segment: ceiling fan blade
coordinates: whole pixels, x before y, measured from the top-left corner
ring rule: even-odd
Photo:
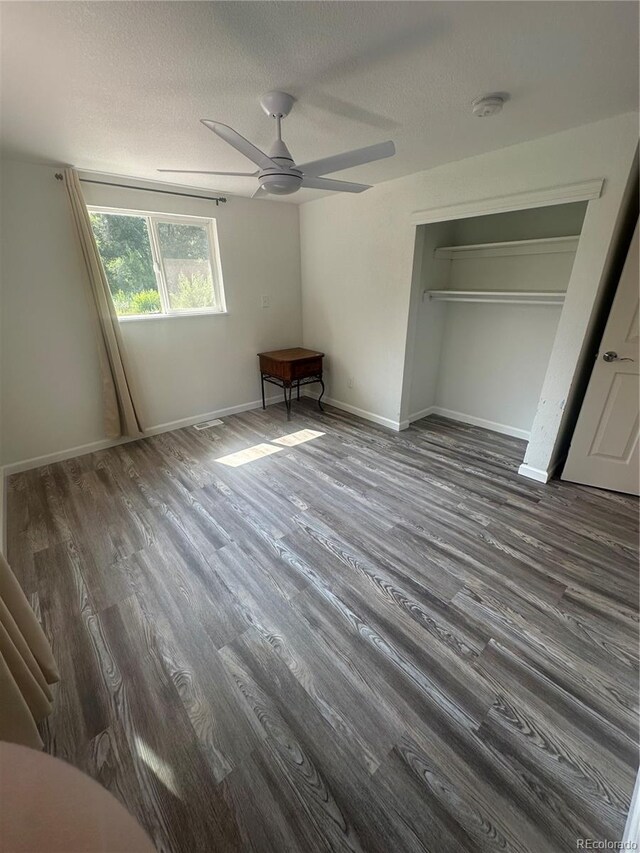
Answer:
[[[301,186],[304,188],[308,188],[337,191],[355,193],[359,193],[371,188],[371,186],[357,183],[336,180],[319,177],[304,175]]]
[[[251,198],[260,198],[265,197],[269,194],[268,193],[262,186],[263,185],[259,185],[256,191],[252,194]]]
[[[277,167],[279,165],[263,152],[232,128],[224,124],[205,119],[201,119],[202,123],[229,144],[261,168],[262,169]]]
[[[260,172],[256,171],[251,173],[245,172],[233,172],[217,171],[195,170],[169,169],[159,169],[156,171],[164,173],[185,174],[221,175],[224,176],[235,176],[252,177],[256,176]]]
[[[318,176],[339,171],[356,166],[361,165],[395,155],[395,145],[391,140],[351,151],[307,163],[297,166],[305,175]]]

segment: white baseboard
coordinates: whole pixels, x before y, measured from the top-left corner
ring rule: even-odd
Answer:
[[[406,428],[406,426],[402,426],[402,422],[392,420],[369,411],[335,399],[324,395],[322,401],[336,408],[357,416],[369,421],[396,431]],[[319,396],[318,392],[303,391],[304,395],[312,399],[317,400]]]
[[[536,468],[523,463],[519,466],[518,472],[520,475],[542,483],[547,483],[550,478],[550,473],[541,469]]]
[[[536,480],[539,482],[546,483],[554,478],[561,463],[557,462],[551,464],[547,470],[539,469],[524,463],[520,465],[518,472],[521,476]]]
[[[434,406],[429,406],[429,407],[411,414],[405,419],[399,422],[399,429],[404,430],[408,428],[412,423],[430,415],[430,414],[434,413]]]
[[[408,425],[429,415],[435,413],[435,406],[429,406],[429,407],[413,413],[409,415],[406,421],[401,422]]]
[[[7,477],[13,474],[18,473],[91,453],[131,441],[136,439],[126,438],[112,440],[110,439],[103,439],[43,455],[9,463],[3,467],[3,475]]]
[[[120,439],[104,439],[73,447],[47,454],[7,464],[0,471],[3,481],[6,476],[46,465],[127,443],[140,439],[125,437]],[[143,438],[187,427],[203,421],[219,418],[262,407],[261,399],[246,403],[197,415],[150,427],[146,429]],[[265,397],[267,405],[283,401],[280,396]]]
[[[519,428],[436,406],[431,406],[410,415],[402,421],[396,421],[326,396],[322,400],[337,408],[396,431],[402,431],[414,422],[434,413],[450,419],[491,430],[499,433],[526,440],[530,439],[530,433]],[[319,396],[317,392],[306,391],[304,395],[317,400]]]
[[[530,436],[530,432],[519,428],[485,419],[437,406],[432,406],[409,416],[408,421],[411,422],[418,420],[431,414],[436,414],[454,420],[497,432],[503,434],[522,439],[529,440]]]

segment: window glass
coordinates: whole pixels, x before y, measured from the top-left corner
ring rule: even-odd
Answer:
[[[215,307],[215,297],[211,267],[208,229],[205,226],[159,221],[157,225],[158,242],[163,266],[170,308],[174,311],[196,310]]]
[[[139,216],[98,213],[90,213],[90,220],[110,288],[117,314],[122,316],[161,313],[162,307],[153,262],[147,218]]]
[[[212,313],[225,311],[220,271],[216,264],[215,220],[196,217],[170,216],[152,213],[103,210],[89,207],[90,220],[118,316],[173,315],[194,312]]]

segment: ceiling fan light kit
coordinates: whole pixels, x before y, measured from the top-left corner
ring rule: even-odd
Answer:
[[[324,175],[392,156],[395,152],[394,142],[389,141],[299,165],[296,164],[281,136],[281,122],[290,112],[296,99],[288,93],[273,91],[264,95],[260,102],[265,113],[276,121],[277,135],[268,155],[227,125],[207,119],[201,119],[202,123],[260,168],[252,173],[161,169],[157,171],[187,174],[201,174],[258,177],[259,187],[252,197],[271,194],[286,195],[294,193],[302,187],[335,191],[359,193],[371,187],[367,185],[324,178]]]

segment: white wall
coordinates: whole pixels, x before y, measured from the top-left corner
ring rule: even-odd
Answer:
[[[454,222],[445,222],[416,228],[416,262],[414,270],[409,321],[410,326],[405,363],[405,373],[409,376],[410,390],[409,413],[415,420],[432,408],[435,402],[443,338],[448,307],[445,303],[432,302],[422,294],[425,289],[433,290],[446,289],[450,271],[450,261],[434,257],[434,248],[451,244],[454,238]]]
[[[538,401],[559,321],[561,306],[481,303],[446,304],[443,338],[436,389],[433,404],[441,414],[474,423],[486,421],[486,427],[527,439],[535,416]]]
[[[452,244],[459,245],[489,242],[502,242],[537,238],[541,239],[576,235],[580,233],[586,211],[587,202],[575,202],[472,217],[455,220],[453,227],[453,237]]]
[[[575,252],[505,256],[480,258],[462,257],[452,259],[448,288],[454,290],[492,291],[497,290],[512,290],[524,292],[541,291],[559,292],[567,290],[575,256]]]
[[[300,344],[301,335],[300,264],[297,207],[290,204],[234,198],[216,208],[214,202],[84,184],[88,203],[216,217],[228,315],[144,320],[122,324],[123,335],[135,369],[148,423],[151,427],[257,401],[260,396],[256,354],[259,350]],[[5,283],[2,319],[1,350],[3,369],[2,408],[2,462],[6,465],[104,440],[96,351],[83,280],[83,269],[74,240],[64,187],[54,179],[54,168],[6,161],[2,168],[2,277]],[[262,294],[269,295],[270,307],[262,309],[259,302]]]
[[[332,398],[398,424],[409,414],[411,377],[404,373],[412,279],[415,229],[410,222],[411,212],[598,178],[606,178],[603,196],[589,204],[566,304],[558,335],[564,343],[554,349],[543,386],[544,411],[536,413],[530,450],[536,451],[533,464],[545,470],[551,463],[561,425],[562,414],[578,368],[583,343],[602,284],[606,264],[637,141],[637,114],[627,114],[378,185],[361,196],[338,196],[307,203],[301,208],[301,230],[304,342],[328,352],[332,368],[328,393]],[[349,375],[355,378],[351,389],[346,381]]]

